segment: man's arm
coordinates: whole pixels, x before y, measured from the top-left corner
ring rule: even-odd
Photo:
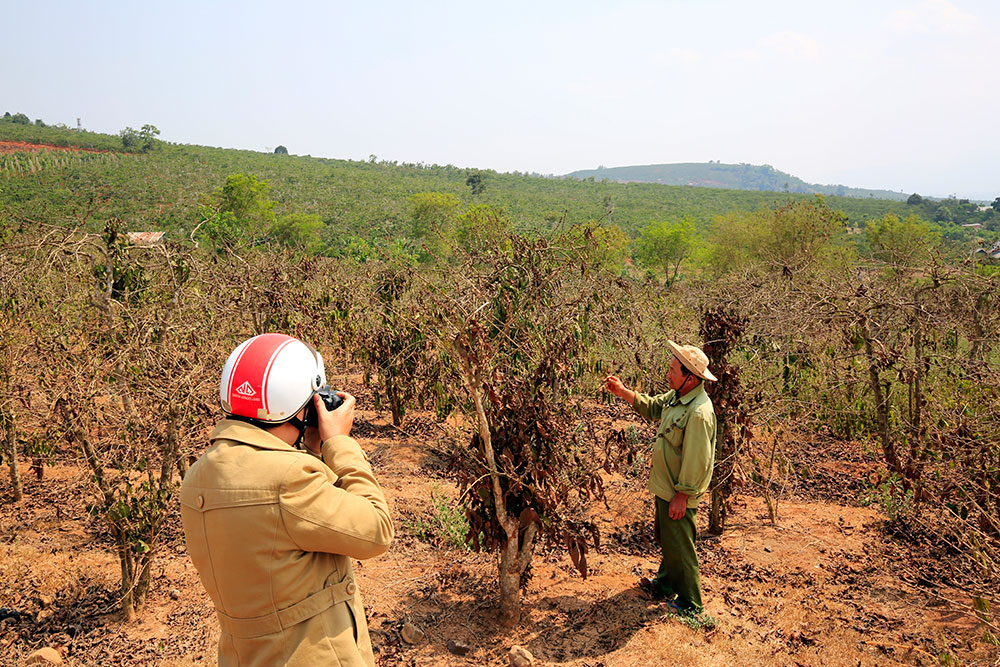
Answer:
[[[653,396],[648,395],[641,392],[636,392],[633,408],[637,413],[649,420],[655,421],[660,419],[664,408],[673,398],[676,393],[672,390],[665,393]]]
[[[338,391],[345,402],[335,410],[329,412],[319,395],[313,397],[318,423],[323,461],[338,477],[333,484],[319,462],[312,459],[290,469],[282,486],[280,505],[289,534],[303,550],[336,553],[360,559],[373,557],[385,552],[394,535],[394,531],[385,497],[359,444],[349,435],[354,419],[355,397]]]
[[[395,533],[385,497],[357,442],[343,434],[323,443],[324,462],[339,478],[334,485],[323,468],[324,464],[310,457],[302,457],[302,461],[287,471],[280,495],[280,507],[286,528],[294,542],[305,551],[319,551],[344,555],[359,559],[371,558],[386,551]]]
[[[656,420],[660,418],[664,406],[672,397],[675,392],[671,391],[652,397],[646,394],[634,391],[625,386],[617,376],[608,376],[605,380],[605,389],[626,402],[639,414],[648,420]]]

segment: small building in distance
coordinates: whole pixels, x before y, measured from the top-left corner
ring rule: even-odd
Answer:
[[[988,249],[981,247],[974,250],[972,254],[975,256],[980,254],[985,255],[985,258],[991,260],[1000,260],[1000,241],[997,241]]]

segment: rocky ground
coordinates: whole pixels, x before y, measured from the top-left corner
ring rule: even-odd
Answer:
[[[707,536],[702,512],[698,545],[707,608],[715,627],[686,623],[641,596],[635,580],[657,567],[657,549],[651,540],[652,506],[641,474],[606,477],[607,503],[593,508],[602,532],[601,548],[588,556],[592,574],[584,581],[561,550],[543,551],[536,556],[524,598],[524,622],[513,631],[496,622],[494,557],[449,545],[435,526],[447,522],[447,508],[458,492],[444,470],[448,429],[419,414],[397,429],[373,411],[361,409],[355,433],[370,456],[393,510],[398,537],[386,555],[356,565],[379,665],[507,665],[513,645],[528,650],[537,664],[588,667],[642,665],[767,665],[1000,664],[1000,651],[987,641],[967,595],[943,584],[920,547],[888,535],[880,508],[859,506],[864,481],[878,469],[874,457],[857,446],[781,439],[775,490],[777,521],[772,525],[765,500],[750,488],[744,488],[722,537]],[[137,621],[124,623],[115,610],[119,571],[108,535],[85,511],[93,490],[84,468],[65,455],[38,480],[25,465],[26,498],[15,505],[6,476],[0,484],[0,608],[0,665],[19,664],[40,647],[53,647],[66,663],[92,665],[185,665],[213,663],[218,629],[213,610],[184,551],[177,510],[166,525],[147,609]],[[372,404],[363,387],[356,387],[361,407]]]

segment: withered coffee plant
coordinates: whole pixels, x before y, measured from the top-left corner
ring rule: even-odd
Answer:
[[[585,519],[583,511],[590,501],[604,496],[598,471],[603,458],[592,453],[597,440],[578,418],[583,379],[600,364],[593,345],[622,310],[614,279],[580,266],[580,256],[548,241],[512,235],[487,251],[468,255],[440,275],[441,283],[428,290],[428,300],[435,312],[433,335],[440,343],[443,355],[456,372],[444,376],[456,391],[463,391],[468,400],[461,402],[475,426],[471,442],[454,453],[453,467],[467,503],[472,547],[499,552],[500,620],[508,626],[519,622],[521,582],[539,538],[565,546],[581,574],[586,577],[588,544],[598,544],[599,534],[593,523]]]
[[[121,568],[121,609],[128,620],[143,607],[150,582],[151,567],[177,483],[174,472],[198,425],[199,395],[215,373],[201,363],[213,355],[199,335],[210,318],[190,290],[190,252],[171,244],[146,247],[131,245],[120,220],[111,219],[100,235],[63,227],[49,227],[41,239],[23,247],[24,279],[29,279],[35,296],[21,308],[22,324],[33,342],[16,373],[32,368],[38,426],[53,451],[62,444],[81,453],[93,480],[95,496],[87,501],[89,510],[112,540]]]
[[[746,318],[729,309],[722,307],[706,308],[700,332],[704,351],[710,360],[712,372],[718,378],[717,382],[705,383],[717,416],[718,428],[714,469],[711,486],[711,507],[709,521],[709,531],[718,534],[722,533],[729,508],[729,503],[736,481],[735,473],[741,445],[751,436],[750,419],[745,401],[745,393],[741,383],[739,367],[730,361],[730,354],[744,331]]]

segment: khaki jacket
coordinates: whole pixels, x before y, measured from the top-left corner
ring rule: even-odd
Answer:
[[[217,611],[221,632],[218,653],[219,665],[261,666],[294,665],[375,665],[360,594],[357,590],[351,559],[366,559],[385,553],[394,534],[386,500],[356,440],[340,435],[322,443],[323,460],[296,449],[252,424],[226,419],[211,434],[212,445],[186,473],[180,492],[182,520],[188,552]]]
[[[713,471],[717,432],[717,422],[712,402],[702,383],[679,398],[674,390],[655,396],[637,393],[634,402],[634,410],[647,419],[660,421],[652,450],[650,475],[648,487],[653,494],[669,502],[678,491],[688,495],[687,508],[696,508],[710,484]]]

